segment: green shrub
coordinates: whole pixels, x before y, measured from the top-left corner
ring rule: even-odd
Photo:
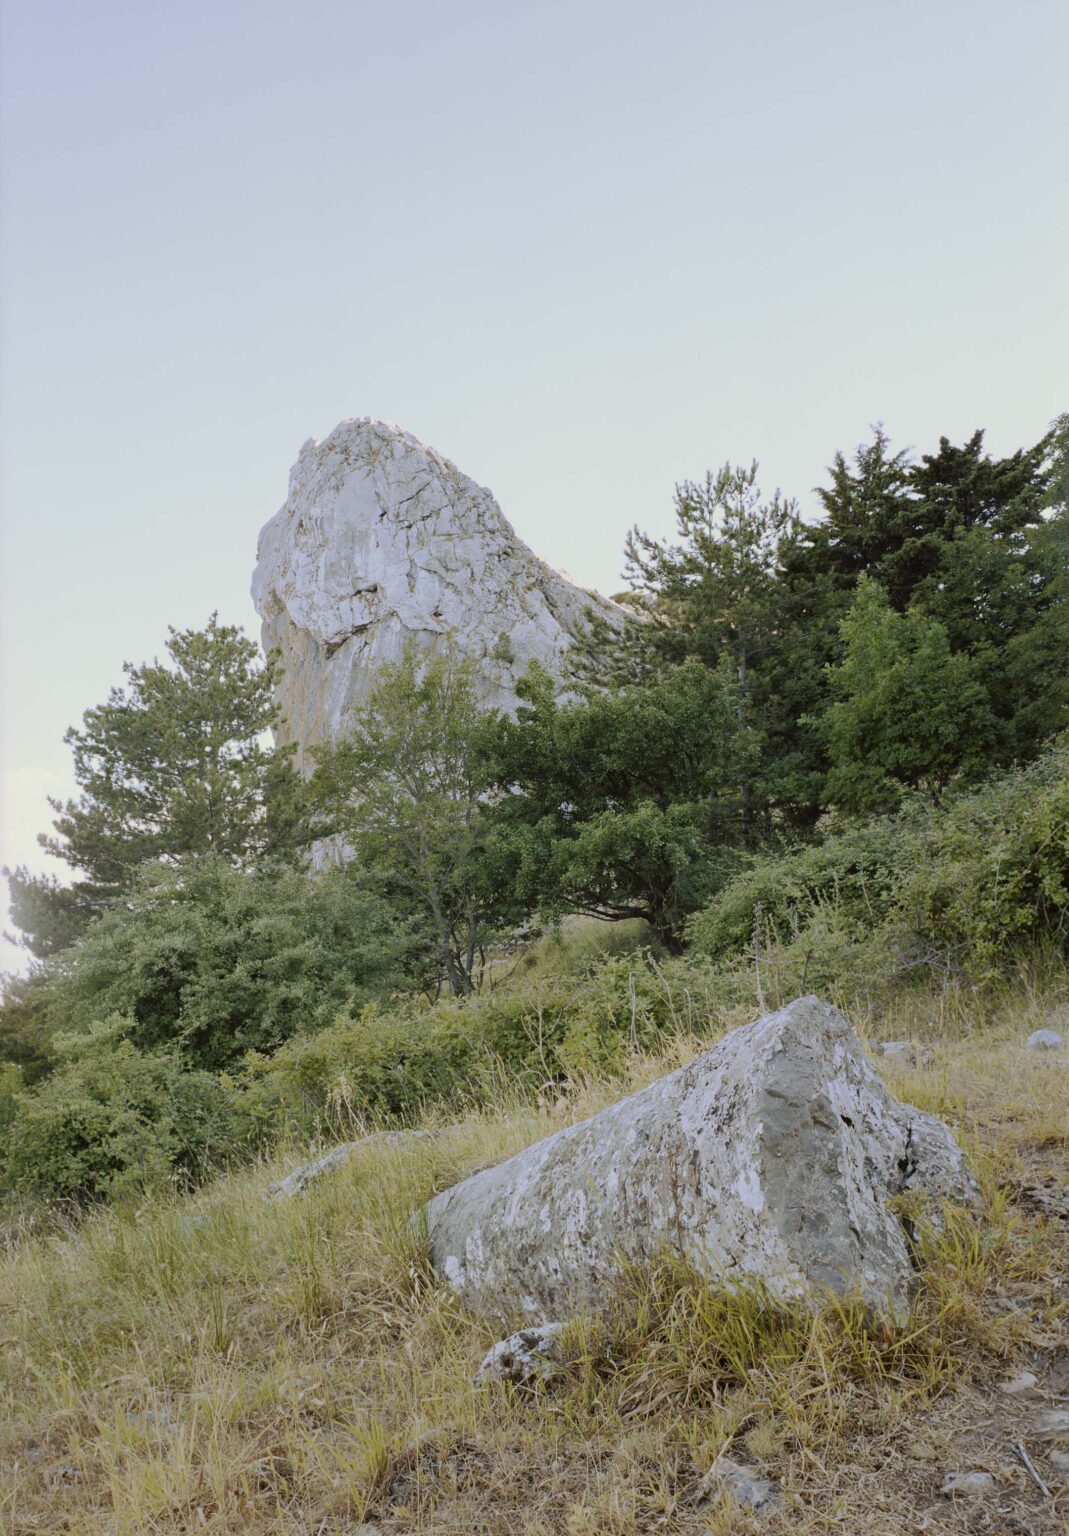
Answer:
[[[25,1084],[25,1076],[22,1068],[15,1063],[0,1061],[0,1137],[15,1116],[19,1094],[23,1091]]]
[[[287,1132],[343,1134],[354,1123],[370,1118],[409,1119],[431,1104],[452,1107],[490,1099],[504,1081],[534,1089],[597,1070],[611,1073],[622,1068],[630,1051],[647,1049],[680,1021],[681,992],[648,956],[608,956],[576,976],[541,976],[466,1000],[444,999],[432,1005],[410,999],[385,1011],[373,1005],[310,1035],[293,1039],[269,1057],[250,1054],[235,1079],[246,1136],[262,1143]]]
[[[727,971],[753,962],[755,947],[782,975],[784,988],[871,989],[928,970],[981,983],[1009,967],[1027,950],[1069,952],[1069,743],[1061,741],[1031,766],[1004,774],[978,790],[951,798],[934,808],[913,805],[897,817],[877,819],[833,831],[822,843],[779,856],[760,856],[689,924],[693,951]]]
[[[62,1037],[56,1042],[61,1062],[53,1074],[33,1091],[16,1093],[7,1126],[0,1136],[0,1181],[8,1193],[49,1203],[84,1204],[137,1191],[175,1177],[192,1180],[223,1160],[230,1148],[234,1123],[226,1086],[209,1073],[190,1069],[175,1052],[141,1053],[131,1041],[132,1021],[115,1015],[84,1036]]]
[[[1069,956],[1069,740],[1064,739],[1034,764],[1001,777],[968,796],[957,799],[920,827],[912,858],[897,884],[895,920],[898,926],[981,979],[986,979],[1029,948],[1052,949]]]
[[[858,940],[882,924],[893,904],[901,866],[908,857],[900,824],[888,817],[833,832],[824,842],[792,852],[768,853],[753,858],[750,867],[730,881],[717,898],[691,920],[689,935],[694,951],[715,961],[732,960],[753,949],[756,922],[763,943],[789,944],[806,935],[820,916],[823,926],[832,924],[847,938]]]
[[[99,1020],[118,1013],[131,1019],[130,1040],[141,1051],[177,1046],[192,1066],[219,1070],[251,1050],[270,1051],[295,1034],[317,1028],[345,1009],[356,1009],[401,983],[414,940],[401,919],[349,869],[314,875],[288,870],[271,875],[243,873],[223,860],[209,856],[189,859],[174,867],[146,866],[131,897],[96,921],[79,943],[58,957],[51,971],[51,1010],[57,1029],[86,1032]]]

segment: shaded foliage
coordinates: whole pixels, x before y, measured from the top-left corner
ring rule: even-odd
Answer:
[[[683,920],[719,883],[742,832],[744,813],[742,787],[753,758],[753,736],[740,724],[737,679],[729,665],[710,670],[694,658],[649,681],[562,703],[548,674],[534,667],[518,687],[522,702],[515,720],[498,721],[493,744],[494,774],[500,794],[488,816],[514,868],[513,882],[525,905],[552,911],[570,910],[621,918],[644,917],[661,943],[678,948]]]
[[[242,873],[218,855],[205,855],[168,868],[147,865],[126,902],[99,918],[78,946],[63,955],[49,978],[48,1007],[56,1027],[87,1032],[100,1020],[117,1013],[129,1021],[127,1038],[137,1050],[176,1049],[192,1066],[221,1069],[250,1049],[271,1050],[297,1032],[313,1030],[343,1009],[357,1006],[401,984],[416,942],[404,922],[349,869],[316,876],[290,870],[271,875]]]

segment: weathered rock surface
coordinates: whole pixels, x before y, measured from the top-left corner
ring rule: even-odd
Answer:
[[[1002,1382],[999,1389],[1004,1394],[1010,1396],[1016,1396],[1029,1393],[1037,1388],[1037,1378],[1033,1373],[1026,1370],[1022,1370]]]
[[[1060,1033],[1052,1029],[1043,1028],[1031,1033],[1026,1042],[1026,1048],[1033,1051],[1060,1050],[1063,1044],[1063,1039]]]
[[[886,1041],[877,1043],[874,1048],[875,1052],[900,1068],[905,1069],[929,1066],[933,1059],[931,1051],[925,1047],[919,1047],[908,1041]]]
[[[279,648],[282,661],[280,742],[297,742],[299,761],[307,771],[306,748],[344,733],[351,708],[365,699],[378,666],[398,659],[408,639],[429,650],[451,636],[461,654],[477,660],[486,705],[511,710],[516,704],[515,682],[535,659],[557,678],[591,608],[617,623],[623,615],[617,604],[579,588],[535,556],[517,537],[490,491],[476,484],[440,454],[393,424],[362,417],[343,422],[323,441],[308,440],[292,470],[287,501],[261,532],[252,587],[266,649]]]
[[[991,1491],[994,1486],[994,1479],[991,1474],[981,1471],[949,1473],[939,1490],[940,1494],[949,1497],[960,1495],[975,1495]]]
[[[538,1382],[549,1383],[562,1373],[560,1361],[560,1344],[561,1324],[549,1323],[542,1326],[521,1330],[494,1345],[485,1357],[475,1377],[476,1384],[509,1381],[518,1385],[531,1385]]]
[[[646,1263],[668,1247],[681,1253],[714,1283],[763,1282],[774,1297],[791,1301],[821,1287],[858,1295],[875,1308],[901,1315],[908,1303],[912,1264],[906,1230],[889,1204],[909,1190],[960,1201],[975,1198],[975,1185],[952,1134],[933,1117],[892,1099],[844,1016],[810,996],[734,1032],[693,1062],[579,1125],[567,1129],[438,1195],[425,1209],[432,1262],[469,1307],[494,1319],[541,1321],[599,1307],[624,1261]]]
[[[715,1497],[719,1493],[727,1493],[736,1503],[755,1510],[770,1509],[780,1502],[779,1490],[774,1482],[728,1457],[721,1455],[713,1464],[704,1481],[703,1492],[707,1498]]]
[[[273,1200],[292,1198],[302,1193],[309,1184],[343,1166],[359,1151],[378,1144],[386,1145],[431,1139],[439,1133],[416,1129],[374,1132],[358,1140],[337,1144],[320,1157],[299,1166],[284,1177],[268,1185],[265,1191],[266,1198]]]

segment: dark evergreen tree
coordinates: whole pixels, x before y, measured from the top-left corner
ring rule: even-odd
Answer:
[[[650,616],[630,626],[624,643],[647,658],[645,668],[632,668],[632,676],[654,676],[657,666],[695,658],[711,668],[729,667],[736,678],[737,727],[753,741],[752,774],[742,785],[741,838],[751,842],[777,813],[802,822],[812,819],[819,801],[822,749],[804,719],[820,700],[824,654],[812,656],[801,631],[813,618],[802,590],[793,591],[783,581],[784,565],[802,532],[795,503],[776,493],[766,501],[757,484],[758,465],[724,468],[701,483],[684,482],[676,491],[677,542],[667,543],[632,529],[625,548],[626,575]]]
[[[523,703],[515,720],[499,720],[493,753],[497,795],[485,811],[501,863],[512,857],[511,885],[528,909],[581,912],[611,918],[645,917],[666,947],[679,948],[684,922],[737,863],[744,807],[742,787],[753,779],[753,734],[740,725],[737,672],[725,659],[713,670],[693,657],[649,682],[596,693],[581,701],[559,702],[551,678],[535,666],[519,684]]]

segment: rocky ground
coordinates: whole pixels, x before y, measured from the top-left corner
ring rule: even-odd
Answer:
[[[408,1217],[430,1193],[610,1103],[696,1053],[697,1045],[681,1040],[667,1059],[634,1062],[631,1083],[593,1083],[548,1111],[506,1103],[441,1137],[372,1139],[287,1196],[267,1198],[270,1186],[300,1161],[227,1179],[194,1197],[98,1215],[66,1234],[20,1236],[0,1267],[0,1520],[7,1536],[66,1531],[102,1536],[184,1532],[458,1536],[747,1533],[1043,1533],[1069,1531],[1069,1064],[1061,1050],[1025,1050],[1024,1036],[938,1043],[874,1056],[894,1093],[943,1118],[960,1136],[980,1180],[982,1207],[928,1241],[909,1322],[895,1330],[843,1305],[819,1315],[770,1309],[756,1293],[718,1296],[672,1257],[622,1281],[603,1318],[568,1324],[556,1340],[557,1369],[532,1384],[474,1378],[499,1332],[466,1312],[431,1270]]]

